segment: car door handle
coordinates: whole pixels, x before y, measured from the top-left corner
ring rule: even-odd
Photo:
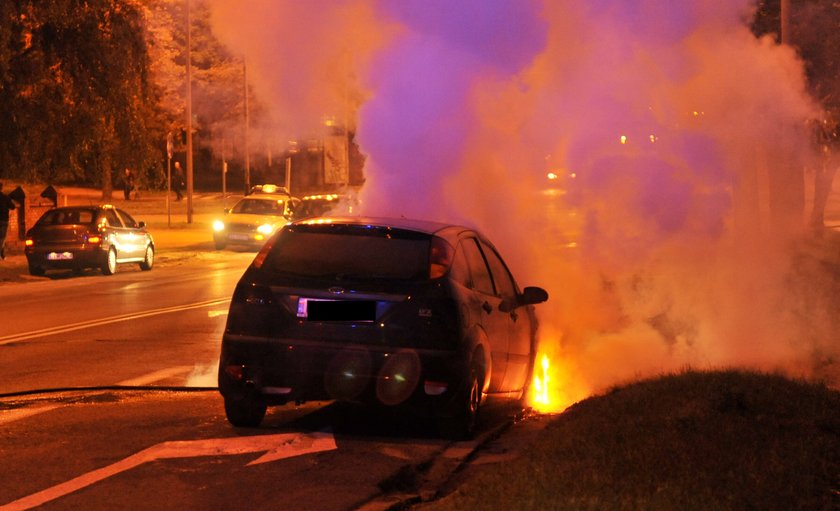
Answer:
[[[488,314],[490,314],[491,313],[493,309],[491,305],[486,301],[482,304],[482,306],[483,310]]]

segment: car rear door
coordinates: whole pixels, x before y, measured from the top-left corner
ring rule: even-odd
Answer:
[[[502,313],[499,309],[501,298],[496,294],[489,268],[476,238],[471,237],[461,240],[460,247],[467,259],[472,281],[472,288],[468,301],[471,318],[479,318],[478,322],[484,331],[486,335],[491,348],[491,371],[490,392],[499,392],[503,390],[503,383],[508,364],[509,320],[506,314]]]

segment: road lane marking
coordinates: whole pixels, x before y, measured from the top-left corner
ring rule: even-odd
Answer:
[[[174,366],[176,367],[165,368],[134,378],[121,381],[116,384],[120,386],[140,386],[155,382],[181,374],[188,374],[194,371],[195,366]]]
[[[288,433],[254,436],[181,441],[168,441],[155,445],[110,465],[92,471],[65,482],[0,506],[0,511],[23,511],[46,503],[148,462],[165,459],[185,458],[203,456],[215,456],[236,455],[260,452],[266,453],[246,465],[249,466],[312,453],[337,449],[333,434],[326,432],[314,433]]]
[[[230,301],[230,298],[203,301],[195,303],[162,308],[114,316],[36,330],[15,334],[8,335],[0,337],[0,345],[3,345],[26,340],[98,326],[124,321],[193,309],[216,306]]]
[[[0,411],[0,424],[4,424],[50,411],[60,407],[61,405],[48,405],[39,407],[8,410]]]

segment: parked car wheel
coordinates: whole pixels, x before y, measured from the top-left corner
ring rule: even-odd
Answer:
[[[146,271],[151,270],[154,264],[154,249],[150,244],[146,249],[145,253],[145,257],[143,261],[139,265],[141,270]]]
[[[29,271],[30,275],[35,276],[44,276],[45,274],[45,269],[39,266],[30,264],[29,267]]]
[[[267,410],[267,404],[254,398],[247,397],[238,399],[230,398],[225,398],[224,401],[226,415],[229,422],[236,427],[257,427],[262,422]]]
[[[481,377],[478,369],[474,368],[470,372],[470,376],[467,385],[458,401],[454,415],[446,417],[439,418],[438,425],[441,436],[453,440],[465,440],[471,438],[475,431],[476,424],[481,400],[482,384],[483,378]]]
[[[112,247],[108,252],[106,259],[101,268],[101,272],[105,275],[113,275],[116,271],[116,250]]]

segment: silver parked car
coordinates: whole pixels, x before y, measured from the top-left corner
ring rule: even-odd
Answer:
[[[137,222],[128,212],[110,205],[78,206],[54,208],[46,211],[26,234],[25,249],[30,274],[40,276],[50,269],[70,269],[79,272],[87,268],[99,268],[104,275],[114,274],[119,263],[137,263],[142,270],[151,270],[154,263],[155,249],[153,237],[147,230],[144,222]]]

